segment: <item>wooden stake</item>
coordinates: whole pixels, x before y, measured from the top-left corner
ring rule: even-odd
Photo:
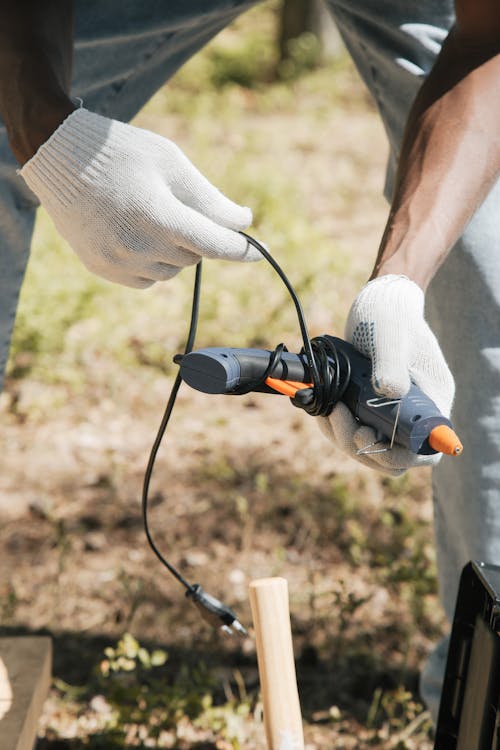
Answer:
[[[301,713],[296,678],[289,610],[287,581],[282,578],[268,578],[251,581],[249,588],[250,601],[256,638],[258,665],[264,710],[264,721],[268,750],[304,750],[304,743]]]

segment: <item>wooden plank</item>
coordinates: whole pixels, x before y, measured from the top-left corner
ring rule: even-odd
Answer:
[[[52,647],[50,638],[41,636],[0,637],[0,750],[33,750],[39,720],[51,681]]]

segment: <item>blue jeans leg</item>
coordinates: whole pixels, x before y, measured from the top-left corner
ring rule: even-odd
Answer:
[[[10,150],[5,129],[0,121],[0,390],[2,384],[3,374],[8,357],[11,336],[14,323],[20,289],[29,255],[29,246],[33,228],[38,201],[22,180],[16,173],[17,164]]]
[[[158,89],[192,56],[240,14],[255,4],[255,0],[171,0],[167,3],[156,0],[125,0],[118,5],[112,0],[77,0],[76,6],[73,93],[83,99],[86,108],[123,121],[129,121]]]

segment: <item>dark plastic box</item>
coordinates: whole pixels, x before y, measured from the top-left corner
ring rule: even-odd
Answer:
[[[471,562],[463,568],[458,593],[436,732],[435,750],[500,750],[500,567],[478,562]]]

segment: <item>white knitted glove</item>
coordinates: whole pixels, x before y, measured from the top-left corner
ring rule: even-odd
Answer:
[[[252,218],[251,211],[232,202],[216,189],[193,165],[174,143],[154,133],[103,117],[81,108],[71,114],[19,172],[50,215],[56,227],[90,271],[111,281],[138,288],[148,287],[156,281],[170,279],[185,266],[194,264],[204,257],[246,261],[257,260],[262,256],[236,231],[250,226]]]
[[[369,282],[361,291],[352,305],[346,325],[345,336],[357,349],[372,360],[372,385],[379,395],[398,399],[406,394],[412,381],[434,401],[444,416],[449,417],[454,395],[454,381],[437,341],[424,318],[424,294],[419,286],[404,276],[386,275]],[[321,431],[343,451],[365,464],[393,476],[400,475],[410,467],[437,464],[442,454],[418,456],[406,449],[395,445],[390,451],[361,456],[356,452],[377,441],[374,430],[357,422],[344,404],[338,403],[329,417],[319,418]],[[373,447],[377,449],[382,446],[378,444]]]

